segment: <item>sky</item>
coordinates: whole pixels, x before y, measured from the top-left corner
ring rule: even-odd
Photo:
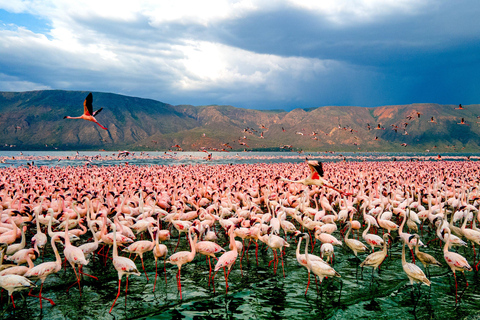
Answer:
[[[0,0],[0,91],[21,91],[53,89],[108,92],[153,99],[174,105],[187,104],[199,106],[213,104],[258,109],[292,109],[337,105],[369,107],[415,103],[480,104],[480,0],[247,0],[232,1],[224,0],[114,0],[24,0]]]

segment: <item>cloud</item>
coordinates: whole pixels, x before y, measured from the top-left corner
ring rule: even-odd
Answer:
[[[173,104],[230,104],[242,107],[275,108],[309,107],[331,104],[344,104],[370,106],[395,103],[428,102],[450,103],[462,97],[478,101],[476,75],[480,68],[478,61],[480,25],[477,18],[480,8],[475,1],[465,1],[460,4],[427,0],[354,0],[321,1],[297,0],[271,1],[262,0],[228,1],[89,1],[0,1],[0,8],[10,13],[0,19],[0,67],[3,73],[0,89],[19,91],[23,88],[45,88],[106,91],[150,98]],[[25,19],[15,19],[14,14],[31,15],[36,25],[25,23]],[[458,88],[462,78],[471,81]],[[442,94],[437,93],[435,87],[442,87]]]

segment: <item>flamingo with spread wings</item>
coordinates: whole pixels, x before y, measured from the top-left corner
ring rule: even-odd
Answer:
[[[275,178],[281,181],[283,181],[296,183],[300,183],[308,186],[313,185],[322,186],[330,188],[338,192],[343,195],[351,195],[344,192],[332,186],[326,184],[327,182],[324,178],[323,180],[324,172],[322,162],[314,160],[308,160],[308,157],[306,160],[311,172],[307,178],[300,180],[295,181],[284,178],[280,177]]]
[[[84,112],[80,117],[65,116],[64,119],[82,119],[93,122],[100,126],[100,127],[105,130],[109,130],[108,129],[100,124],[95,118],[96,115],[101,112],[102,108],[99,109],[94,112],[92,103],[93,101],[93,97],[92,93],[89,93],[86,98],[84,102]]]

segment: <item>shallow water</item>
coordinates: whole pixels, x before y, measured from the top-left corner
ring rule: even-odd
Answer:
[[[73,282],[75,276],[70,267],[49,278],[44,286],[43,295],[54,300],[57,306],[52,306],[44,300],[42,313],[37,298],[27,297],[25,302],[15,293],[17,307],[13,312],[10,304],[2,318],[7,319],[34,317],[40,319],[265,319],[342,319],[347,318],[374,319],[444,319],[453,317],[469,319],[480,316],[480,287],[478,272],[467,272],[468,287],[458,271],[460,303],[455,307],[455,287],[452,273],[445,267],[431,269],[431,286],[411,286],[401,266],[401,247],[399,242],[393,243],[389,256],[382,265],[380,274],[374,273],[374,282],[371,282],[371,269],[367,268],[362,272],[352,252],[345,248],[336,248],[334,268],[341,274],[341,278],[325,279],[319,286],[317,290],[313,276],[308,293],[304,296],[307,280],[307,271],[295,259],[296,240],[290,238],[291,247],[287,248],[284,258],[285,279],[282,274],[282,266],[280,261],[276,275],[268,264],[274,255],[261,246],[259,252],[259,266],[255,260],[255,245],[251,243],[248,258],[244,257],[241,270],[238,259],[229,277],[229,291],[225,294],[225,282],[223,272],[219,271],[215,278],[215,293],[212,286],[208,286],[208,266],[204,256],[197,255],[194,261],[183,267],[181,277],[183,299],[180,301],[175,282],[176,266],[167,265],[167,285],[163,268],[163,263],[159,261],[159,272],[154,293],[153,288],[155,273],[154,259],[149,252],[145,257],[145,265],[149,279],[144,276],[130,276],[128,287],[128,296],[125,307],[125,277],[122,282],[121,294],[110,316],[108,312],[115,298],[118,286],[117,274],[110,260],[105,265],[97,257],[83,271],[98,276],[99,281],[85,277],[82,282],[82,295],[76,284],[66,293],[66,286]],[[443,261],[442,252],[437,243],[432,243],[422,250],[434,255],[439,261]],[[470,261],[474,260],[470,249],[460,251]],[[177,240],[174,236],[167,244],[172,253]],[[187,250],[185,236],[182,236],[180,250]],[[53,260],[52,254],[48,250],[44,260]],[[141,271],[141,262],[136,259],[137,266]],[[227,243],[224,235],[219,243]],[[314,252],[319,255],[318,242]],[[2,303],[5,308],[6,299],[4,295]],[[359,255],[362,260],[367,255]]]
[[[212,165],[221,164],[233,164],[283,162],[304,162],[306,157],[326,162],[349,161],[390,161],[394,160],[403,161],[419,160],[424,161],[437,161],[439,154],[425,152],[421,153],[351,152],[340,153],[320,152],[305,153],[289,152],[211,152],[212,156],[211,160],[207,160],[207,155],[203,152],[130,152],[127,156],[121,155],[117,152],[110,152],[86,151],[82,152],[68,151],[51,151],[47,152],[37,151],[0,151],[0,167],[27,165],[33,163],[37,166],[69,166],[92,165],[104,166],[119,165],[162,165],[203,164],[207,163]],[[440,153],[441,160],[456,161],[464,161],[468,159],[477,162],[480,158],[480,153]]]

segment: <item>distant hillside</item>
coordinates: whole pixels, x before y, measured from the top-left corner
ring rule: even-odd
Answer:
[[[98,126],[88,121],[63,119],[65,115],[78,116],[83,113],[83,102],[88,92],[49,90],[26,92],[0,92],[0,150],[97,150],[102,149],[115,151],[120,149],[143,150],[178,150],[177,144],[184,150],[198,150],[204,148],[208,150],[261,150],[326,151],[414,151],[451,152],[455,151],[480,152],[480,128],[476,121],[480,111],[480,105],[467,105],[461,110],[455,105],[419,104],[378,107],[374,108],[335,106],[293,110],[289,112],[279,111],[262,111],[236,108],[232,106],[202,106],[198,107],[186,105],[175,106],[152,100],[107,93],[93,92],[94,111],[103,107],[103,111],[97,115],[96,119],[110,130],[103,130]],[[460,124],[463,117],[465,124]]]

